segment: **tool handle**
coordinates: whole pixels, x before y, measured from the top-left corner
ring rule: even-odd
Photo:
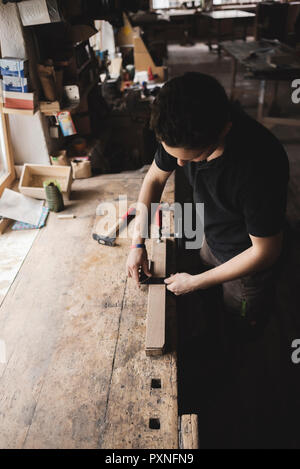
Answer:
[[[119,218],[115,224],[114,224],[110,230],[110,231],[104,236],[108,238],[115,237],[120,225],[123,220],[122,218]]]
[[[136,213],[136,209],[135,207],[131,207],[121,218],[121,220],[125,220],[130,216],[134,216]]]
[[[132,207],[121,217],[116,222],[106,236],[109,238],[115,236],[120,227],[130,216],[134,216],[136,212],[136,208],[134,207]]]
[[[73,219],[77,217],[73,214],[61,214],[63,215],[58,215],[58,219]]]
[[[156,212],[155,217],[155,223],[158,229],[158,242],[161,242],[162,234],[162,214],[163,216],[162,208],[162,204],[159,204],[159,205]]]
[[[160,204],[157,209],[155,216],[155,222],[159,229],[163,228],[162,227],[162,205]]]

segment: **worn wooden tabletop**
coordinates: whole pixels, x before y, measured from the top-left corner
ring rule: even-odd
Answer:
[[[130,202],[136,200],[145,173],[141,171],[101,176],[73,183],[73,196],[65,213],[74,213],[78,218],[59,220],[56,214],[51,214],[46,227],[40,231],[24,263],[0,309],[0,338],[6,343],[7,363],[0,366],[0,448],[178,448],[177,369],[174,341],[174,309],[168,308],[168,351],[163,357],[151,358],[145,356],[145,324],[147,304],[147,285],[138,290],[125,274],[125,266],[130,239],[120,239],[115,247],[100,246],[92,238],[96,207],[103,200],[116,200],[119,194],[127,194]],[[174,190],[172,178],[165,191],[163,200],[172,201]]]

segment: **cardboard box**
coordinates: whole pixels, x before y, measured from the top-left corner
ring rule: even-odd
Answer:
[[[73,158],[71,161],[72,170],[73,174],[73,178],[76,179],[88,178],[92,176],[91,167],[91,162],[90,162],[88,157],[79,157],[77,158]]]
[[[27,78],[23,78],[11,76],[3,76],[3,90],[9,92],[13,92],[28,93],[29,91],[28,81]]]
[[[0,74],[3,76],[11,76],[23,78],[27,77],[29,68],[28,67],[28,60],[12,57],[5,57],[1,59],[0,60]]]
[[[42,199],[46,199],[45,191],[43,185],[44,181],[51,179],[56,180],[60,184],[63,195],[68,199],[70,198],[72,179],[72,170],[70,166],[51,166],[47,165],[25,164],[22,173],[19,185],[19,191],[23,194],[33,198]]]
[[[50,156],[51,162],[53,166],[70,166],[69,159],[68,161],[67,154],[67,150],[61,150],[57,152]]]

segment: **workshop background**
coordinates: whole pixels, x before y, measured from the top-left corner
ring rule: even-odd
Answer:
[[[0,433],[0,449],[116,449],[299,448],[300,388],[300,359],[295,352],[300,345],[299,295],[300,267],[300,2],[245,0],[111,0],[2,0],[0,7]],[[138,291],[126,277],[125,264],[131,240],[114,236],[106,246],[98,229],[107,202],[115,205],[120,222],[129,222],[135,215],[127,209],[136,202],[142,182],[158,145],[149,125],[152,102],[166,80],[190,71],[207,73],[219,79],[232,101],[238,101],[245,111],[270,129],[285,147],[291,164],[288,202],[289,250],[285,267],[275,292],[277,309],[263,336],[230,361],[223,352],[218,299],[198,294],[176,300],[166,295],[164,285],[145,285]],[[175,238],[172,214],[162,209],[158,217],[160,235],[168,228],[173,235],[159,245],[147,240],[157,278],[176,271],[194,271],[196,258]],[[162,202],[190,202],[192,195],[180,168],[168,182]]]

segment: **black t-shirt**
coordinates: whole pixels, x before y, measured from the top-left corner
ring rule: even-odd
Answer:
[[[232,127],[226,138],[224,153],[219,157],[209,161],[187,163],[184,169],[194,192],[194,203],[204,203],[204,227],[206,240],[213,253],[221,262],[225,262],[251,246],[250,234],[256,237],[267,237],[277,234],[284,228],[289,170],[288,158],[282,146],[272,133],[241,110],[232,110]],[[160,144],[154,159],[160,170],[171,171],[177,167],[177,159],[169,155]]]

